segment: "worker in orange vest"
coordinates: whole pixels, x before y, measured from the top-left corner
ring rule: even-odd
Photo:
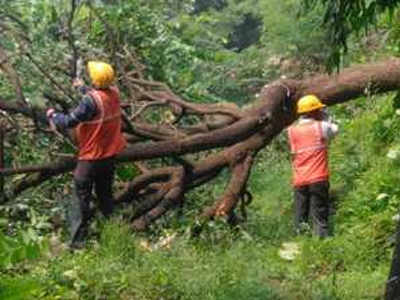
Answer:
[[[120,98],[118,88],[112,85],[115,77],[114,71],[111,65],[103,62],[92,61],[87,64],[87,69],[92,84],[91,88],[84,87],[82,80],[74,80],[73,85],[81,90],[83,97],[77,106],[69,113],[65,114],[57,112],[53,109],[48,109],[47,114],[50,124],[59,130],[65,130],[69,128],[75,128],[76,141],[79,150],[77,166],[74,171],[74,179],[75,197],[68,210],[68,219],[70,224],[71,244],[72,248],[83,246],[87,233],[87,229],[90,216],[90,201],[92,197],[92,189],[94,185],[99,207],[104,216],[108,217],[113,211],[112,185],[114,174],[114,156],[124,148],[126,143],[121,131],[121,121]]]
[[[288,129],[288,133],[292,155],[293,182],[295,203],[295,226],[297,232],[301,232],[308,220],[309,215],[312,220],[313,226],[313,231],[316,236],[325,237],[328,235],[328,221],[330,201],[329,200],[329,179],[328,156],[328,142],[338,133],[338,126],[329,120],[327,115],[324,111],[325,106],[315,95],[308,95],[301,98],[297,104],[297,111],[300,116],[299,121]]]

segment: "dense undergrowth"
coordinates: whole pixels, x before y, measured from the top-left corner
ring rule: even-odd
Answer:
[[[42,257],[11,264],[1,272],[0,299],[197,299],[376,299],[382,295],[390,262],[395,222],[392,218],[397,214],[400,198],[398,166],[399,162],[399,138],[397,132],[400,122],[394,94],[370,99],[360,99],[356,104],[347,104],[333,110],[335,117],[340,122],[341,132],[331,146],[332,188],[334,202],[332,222],[334,235],[326,240],[319,240],[308,235],[295,237],[292,226],[292,206],[290,182],[290,166],[287,152],[276,150],[285,145],[284,137],[261,154],[249,184],[255,199],[248,210],[248,220],[239,227],[232,229],[223,223],[210,223],[197,238],[191,237],[190,224],[192,219],[191,210],[196,211],[196,202],[213,196],[221,187],[217,185],[210,186],[192,194],[188,200],[189,209],[183,214],[169,216],[162,229],[155,227],[152,232],[143,235],[133,234],[128,225],[116,217],[110,221],[98,224],[95,235],[86,249],[71,254],[61,246],[50,241],[42,250]],[[283,260],[278,254],[282,242],[295,241],[300,247],[300,254],[292,261]]]

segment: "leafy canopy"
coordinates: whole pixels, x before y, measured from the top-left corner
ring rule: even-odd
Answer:
[[[304,0],[306,10],[319,4],[322,4],[324,8],[323,19],[323,23],[328,29],[329,42],[331,47],[329,65],[339,67],[342,54],[346,53],[348,49],[348,38],[353,33],[366,32],[371,25],[375,25],[377,20],[377,16],[382,13],[388,11],[391,15],[398,6],[400,2],[399,0],[377,0],[373,1],[369,0],[354,0],[350,1],[346,0]]]

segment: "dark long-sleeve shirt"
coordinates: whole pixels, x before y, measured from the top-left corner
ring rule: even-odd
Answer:
[[[82,99],[76,107],[70,112],[66,114],[57,112],[58,113],[54,113],[51,119],[57,128],[63,130],[77,126],[80,122],[89,121],[93,119],[97,112],[97,108],[95,100],[85,92],[88,90],[85,88],[81,88],[80,91],[83,95]]]

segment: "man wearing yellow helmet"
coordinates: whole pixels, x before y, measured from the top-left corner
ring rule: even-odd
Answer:
[[[323,110],[325,106],[315,95],[308,95],[301,98],[297,104],[297,112],[300,116],[299,121],[288,129],[288,133],[292,156],[293,181],[295,206],[295,223],[296,231],[300,233],[309,216],[312,220],[314,234],[320,237],[326,237],[328,234],[329,198],[329,180],[328,157],[328,141],[338,133],[338,126],[329,120]]]
[[[92,191],[93,185],[99,202],[99,207],[104,216],[109,216],[113,211],[112,185],[114,174],[114,162],[113,157],[123,149],[126,143],[121,131],[121,117],[119,91],[113,84],[114,78],[114,70],[108,63],[92,61],[86,66],[92,83],[92,88],[85,88],[81,80],[74,80],[73,85],[79,88],[84,95],[77,107],[67,114],[59,113],[52,109],[47,110],[47,114],[50,124],[60,130],[74,128],[79,152],[77,165],[74,172],[75,198],[70,205],[69,216],[71,239],[71,247],[81,247],[86,237],[90,213],[90,201],[92,197]]]

